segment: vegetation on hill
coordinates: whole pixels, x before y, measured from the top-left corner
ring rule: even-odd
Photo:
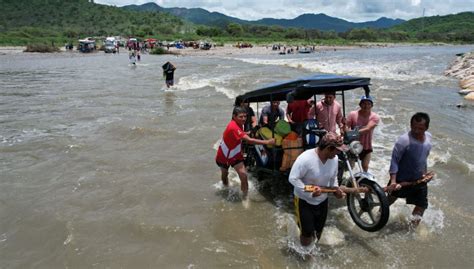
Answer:
[[[464,12],[454,15],[436,16],[413,19],[404,23],[391,28],[392,31],[398,31],[407,33],[412,38],[420,40],[432,40],[448,42],[454,41],[467,42],[474,42],[474,12]]]
[[[24,45],[33,42],[51,41],[64,42],[90,36],[105,36],[110,35],[141,36],[173,35],[179,32],[185,32],[188,25],[180,19],[167,13],[157,12],[135,12],[111,6],[97,4],[87,0],[31,0],[27,1],[7,0],[1,0],[2,11],[0,15],[0,44]]]
[[[90,36],[94,37],[117,36],[153,37],[162,40],[192,40],[207,39],[217,43],[246,42],[269,44],[275,43],[294,44],[350,44],[356,42],[468,42],[474,43],[474,12],[466,12],[455,15],[427,17],[414,19],[386,29],[364,28],[355,28],[342,32],[313,29],[293,28],[271,25],[260,25],[226,21],[220,16],[212,26],[194,24],[161,10],[159,6],[148,5],[146,11],[137,11],[137,8],[125,8],[96,4],[90,0],[31,0],[27,1],[9,0],[1,0],[2,11],[0,15],[0,45],[47,44],[53,46],[71,42],[76,43],[78,39]],[[177,15],[180,12],[189,16],[189,9],[176,9]],[[198,10],[203,14],[209,14],[204,10]]]

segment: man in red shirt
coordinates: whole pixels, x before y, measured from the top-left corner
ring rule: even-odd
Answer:
[[[247,172],[244,164],[244,160],[242,152],[242,140],[245,140],[249,144],[254,144],[271,145],[275,144],[275,139],[263,140],[252,138],[245,133],[243,129],[247,116],[247,112],[244,107],[236,106],[233,110],[232,119],[224,131],[222,140],[217,151],[216,160],[216,164],[221,168],[221,178],[223,185],[228,186],[228,170],[231,165],[234,168],[239,176],[241,183],[241,189],[245,198],[248,192],[248,187]]]
[[[301,134],[301,129],[303,124],[307,119],[308,113],[311,107],[311,100],[295,100],[293,101],[288,104],[286,116],[291,126],[293,131],[295,131],[299,134]]]

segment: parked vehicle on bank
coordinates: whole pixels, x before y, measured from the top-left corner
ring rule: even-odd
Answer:
[[[81,40],[79,40],[78,49],[80,51],[85,53],[94,51],[97,49],[95,40],[89,37]]]
[[[201,42],[200,45],[200,49],[204,50],[208,50],[212,48],[212,44],[208,42]]]
[[[104,49],[105,53],[116,53],[117,51],[117,42],[115,38],[116,37],[107,37],[104,43]]]
[[[367,172],[363,172],[358,156],[362,150],[362,146],[359,141],[358,130],[345,133],[344,142],[349,148],[349,152],[342,152],[339,156],[339,168],[338,179],[339,185],[345,189],[347,194],[346,199],[347,206],[351,217],[357,226],[366,231],[372,232],[380,230],[387,223],[389,216],[389,205],[387,197],[383,189],[375,180],[375,176]],[[271,185],[292,190],[292,186],[288,183],[288,179],[292,164],[298,155],[305,150],[317,147],[319,140],[327,132],[320,127],[315,119],[309,119],[303,126],[302,134],[291,142],[286,143],[283,135],[278,138],[278,123],[274,124],[270,131],[267,127],[266,134],[260,131],[256,133],[264,139],[275,138],[276,146],[269,147],[261,145],[245,145],[244,150],[245,164],[256,177],[260,181],[268,178],[272,181]],[[295,100],[306,100],[314,98],[315,104],[317,95],[321,95],[330,90],[341,96],[343,112],[345,117],[345,91],[357,89],[363,89],[366,96],[369,96],[370,78],[357,77],[326,74],[319,74],[293,80],[280,82],[249,92],[237,97],[250,103],[257,103],[257,112],[259,102],[285,101],[289,103]],[[358,172],[353,171],[350,160],[357,162]]]

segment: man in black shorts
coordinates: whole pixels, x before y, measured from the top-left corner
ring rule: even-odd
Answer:
[[[390,174],[390,180],[387,189],[389,201],[391,204],[398,198],[406,198],[406,203],[415,205],[414,209],[412,213],[413,217],[411,224],[415,227],[418,225],[425,210],[428,206],[428,198],[427,200],[428,188],[426,182],[432,178],[433,174],[427,174],[427,161],[432,145],[432,136],[428,131],[430,120],[428,113],[418,112],[412,116],[410,123],[411,130],[399,137],[393,149],[391,163],[389,172]]]
[[[335,197],[340,198],[345,197],[345,193],[338,187],[337,175],[338,165],[338,159],[337,154],[348,149],[343,143],[343,138],[334,133],[329,132],[322,138],[318,147],[314,149],[307,150],[299,155],[292,167],[289,177],[289,182],[294,186],[295,206],[297,220],[301,230],[300,241],[302,246],[307,246],[314,242],[315,237],[319,240],[325,225],[328,208],[328,197],[326,193],[322,193],[321,187],[336,187]],[[305,191],[305,185],[312,185],[316,186],[313,192],[309,192]]]

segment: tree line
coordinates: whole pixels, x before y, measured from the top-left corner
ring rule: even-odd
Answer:
[[[329,31],[323,31],[316,29],[286,28],[279,26],[251,25],[222,21],[213,26],[205,26],[192,24],[166,12],[144,12],[127,10],[112,6],[96,4],[89,0],[32,0],[28,1],[2,0],[2,11],[0,15],[0,44],[9,45],[23,45],[41,42],[68,42],[89,36],[121,36],[152,37],[163,40],[177,39],[186,40],[206,39],[226,41],[241,40],[247,39],[253,42],[325,42],[336,42],[340,43],[359,42],[455,42],[473,43],[474,39],[474,13],[466,12],[454,15],[429,17],[414,19],[388,29],[357,28],[343,32]]]

